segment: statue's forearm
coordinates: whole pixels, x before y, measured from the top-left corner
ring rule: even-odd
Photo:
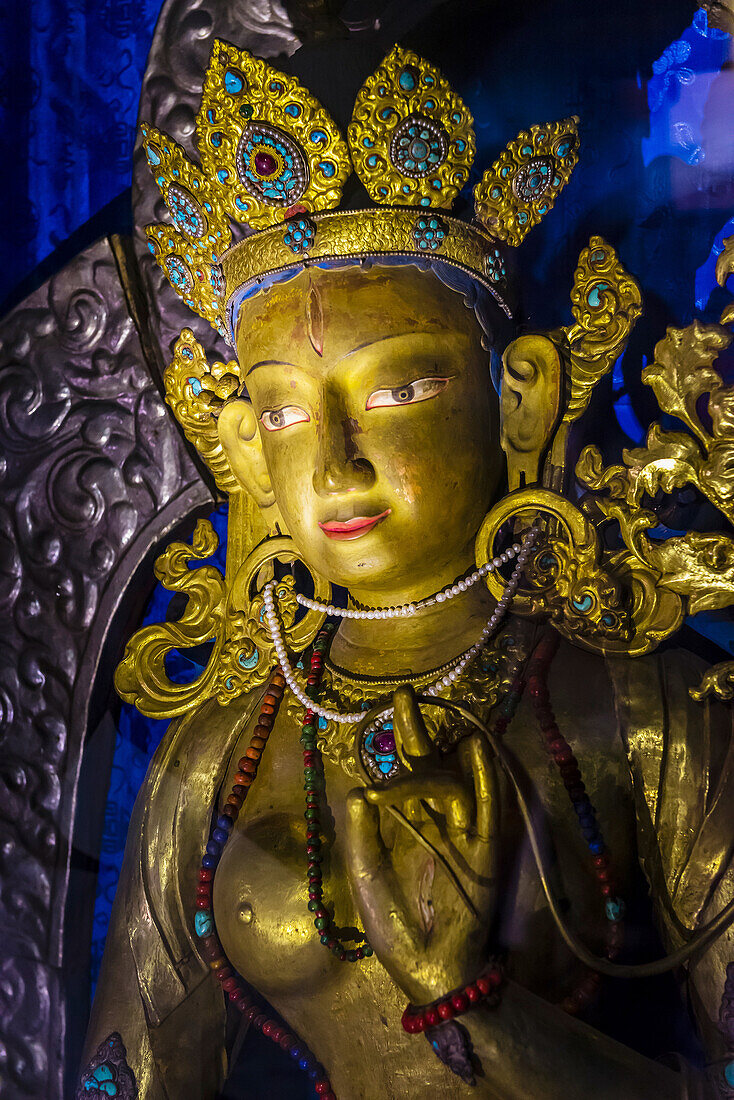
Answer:
[[[501,1002],[496,1008],[476,1009],[461,1017],[461,1022],[470,1032],[474,1053],[481,1064],[481,1075],[477,1079],[476,1094],[498,1100],[516,1100],[520,1096],[542,1097],[546,1100],[618,1100],[684,1100],[688,1095],[684,1081],[679,1074],[641,1055],[567,1015],[514,983],[507,983]]]

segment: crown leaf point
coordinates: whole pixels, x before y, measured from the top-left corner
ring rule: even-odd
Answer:
[[[567,183],[578,160],[579,140],[577,115],[556,122],[532,126],[529,130],[520,132],[501,154],[474,189],[476,217],[494,237],[514,247],[521,244],[528,232],[541,221]]]
[[[379,204],[449,209],[469,176],[476,147],[471,113],[437,68],[411,51],[396,45],[360,89],[347,133],[354,169],[373,200]]]

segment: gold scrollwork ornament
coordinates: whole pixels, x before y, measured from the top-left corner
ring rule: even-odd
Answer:
[[[168,719],[181,715],[214,696],[222,706],[262,685],[276,663],[274,647],[264,623],[265,611],[259,587],[271,573],[274,561],[290,564],[303,558],[287,535],[265,539],[248,554],[228,587],[219,569],[207,564],[191,570],[188,563],[208,559],[217,547],[217,536],[209,520],[198,521],[191,546],[181,542],[172,543],[155,563],[155,576],[169,590],[187,595],[187,605],[180,620],[146,626],[131,637],[115,676],[115,687],[122,698],[148,717]],[[295,654],[312,642],[325,616],[311,609],[299,619],[292,575],[284,577],[273,591],[286,645]],[[172,651],[189,649],[207,642],[214,643],[205,668],[195,680],[185,685],[172,682],[166,670],[166,658]],[[315,600],[330,603],[331,584],[313,574]]]

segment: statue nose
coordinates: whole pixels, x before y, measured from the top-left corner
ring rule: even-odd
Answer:
[[[358,441],[361,430],[356,420],[343,416],[329,416],[325,414],[322,421],[317,458],[312,482],[318,494],[333,494],[367,489],[375,482],[375,470],[371,463],[360,452]]]

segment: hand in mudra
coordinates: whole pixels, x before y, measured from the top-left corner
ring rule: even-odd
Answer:
[[[495,764],[479,731],[464,738],[451,753],[441,754],[429,739],[413,689],[405,685],[395,690],[393,726],[398,755],[408,770],[383,787],[352,790],[348,796],[347,833],[348,871],[366,934],[378,958],[414,1004],[424,1004],[475,978],[486,962],[486,942],[495,901],[496,881],[498,809]]]

